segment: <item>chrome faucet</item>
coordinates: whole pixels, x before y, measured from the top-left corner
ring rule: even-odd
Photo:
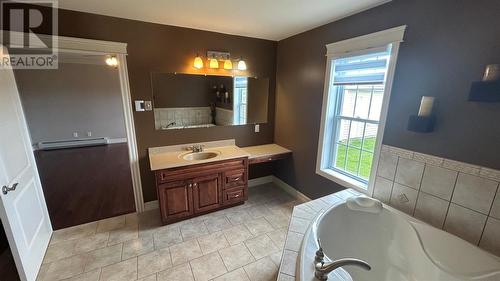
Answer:
[[[193,153],[202,152],[203,152],[205,145],[201,144],[197,144],[195,145],[189,146],[188,145],[187,150],[191,150]]]
[[[325,256],[321,245],[316,253],[315,262],[315,276],[318,280],[323,281],[328,281],[328,274],[340,267],[348,265],[353,265],[358,266],[368,271],[371,270],[371,266],[366,262],[362,260],[353,258],[345,258],[336,260],[325,264],[324,260]],[[319,240],[318,243],[319,245]]]

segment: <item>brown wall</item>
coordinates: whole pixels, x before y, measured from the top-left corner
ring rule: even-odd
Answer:
[[[196,53],[205,54],[207,50],[229,51],[235,57],[242,57],[246,60],[248,68],[247,72],[238,72],[249,76],[270,77],[270,83],[269,120],[274,120],[274,102],[276,51],[277,42],[183,28],[154,24],[71,11],[59,10],[59,35],[128,43],[128,66],[132,100],[151,100],[152,94],[150,72],[186,72],[201,73],[207,71],[213,74],[231,74],[227,70],[216,71],[212,70],[194,71],[192,63]],[[149,162],[146,148],[158,146],[225,139],[236,139],[237,145],[243,146],[260,144],[272,142],[274,126],[272,121],[262,125],[260,133],[253,133],[253,125],[191,129],[167,131],[156,131],[154,127],[154,113],[150,112],[134,112],[134,116],[140,161],[141,174],[145,201],[156,200],[156,194],[153,175],[149,169]]]
[[[500,168],[500,127],[497,123],[500,118],[500,104],[490,104],[466,102],[471,83],[481,79],[486,64],[500,63],[500,2],[488,0],[396,0],[389,3],[286,39],[278,42],[277,84],[276,97],[275,142],[293,150],[293,159],[277,169],[278,176],[307,195],[315,197],[337,190],[341,187],[315,174],[315,169],[326,61],[326,44],[402,25],[408,25],[404,42],[400,49],[387,122],[383,143],[416,151],[494,168]],[[436,130],[429,134],[417,134],[406,130],[408,115],[417,113],[420,99],[423,94],[438,97]]]

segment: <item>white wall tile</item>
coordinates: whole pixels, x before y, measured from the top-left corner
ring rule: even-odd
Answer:
[[[420,162],[408,159],[400,158],[398,164],[395,177],[395,182],[411,187],[418,190],[420,186],[425,164]]]
[[[421,187],[421,191],[428,193],[449,201],[451,198],[458,174],[458,172],[443,168],[438,167],[431,165],[426,165]]]
[[[384,178],[380,177],[376,177],[376,179],[374,187],[374,192],[373,197],[385,203],[389,203],[390,200],[393,183],[393,182]]]
[[[489,217],[485,227],[484,232],[479,245],[482,248],[500,257],[500,220]]]
[[[414,210],[417,198],[418,192],[414,189],[405,186],[397,183],[394,184],[390,201],[390,205],[408,214],[412,215]]]
[[[442,164],[444,160],[443,158],[425,154],[415,152],[413,158],[415,160],[429,164],[437,166],[443,165]]]
[[[483,166],[480,170],[480,176],[488,178],[496,181],[500,181],[500,171],[486,168],[484,167]]]
[[[465,163],[457,161],[446,159],[443,162],[443,167],[453,170],[473,175],[479,175],[480,171],[480,167],[478,166],[472,165]]]
[[[490,216],[494,217],[495,218],[500,219],[500,190],[498,190],[494,201],[491,209]]]
[[[458,236],[470,242],[477,245],[486,222],[487,216],[463,207],[452,203],[449,208],[449,209],[445,223],[444,229],[449,232]]]
[[[485,214],[489,213],[498,185],[498,183],[490,180],[475,176],[462,173],[460,173],[458,177],[452,200],[455,203]]]
[[[436,227],[441,229],[443,226],[448,208],[450,203],[437,197],[421,192],[420,191],[417,201],[414,216],[419,219],[428,223]]]
[[[398,160],[398,156],[391,153],[387,151],[382,151],[380,155],[380,158],[378,166],[377,173],[378,175],[387,179],[394,180]]]

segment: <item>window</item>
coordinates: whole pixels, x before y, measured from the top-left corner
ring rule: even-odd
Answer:
[[[384,120],[387,110],[393,72],[395,63],[391,61],[396,59],[399,42],[389,42],[373,48],[374,34],[360,37],[354,39],[328,45],[327,78],[325,84],[325,90],[321,129],[318,153],[317,173],[348,187],[355,188],[362,191],[367,191],[370,185],[370,180],[375,169],[381,144]],[[363,38],[365,38],[367,47],[363,48]],[[336,53],[337,49],[341,49],[340,53]],[[384,37],[382,32],[377,35]],[[353,45],[351,50],[349,45]]]
[[[247,124],[247,89],[248,81],[247,77],[235,77],[234,80],[234,125]]]

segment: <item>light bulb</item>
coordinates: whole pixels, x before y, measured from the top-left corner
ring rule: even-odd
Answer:
[[[245,61],[241,59],[238,63],[238,70],[246,70],[247,68]]]
[[[111,56],[106,59],[106,64],[109,66],[116,67],[118,65],[118,61],[116,57],[115,56]]]
[[[194,60],[193,66],[197,69],[199,69],[203,68],[203,61],[200,56],[197,55]]]
[[[217,59],[213,58],[211,58],[209,62],[209,67],[212,68],[219,68],[219,65]]]
[[[232,65],[232,61],[230,59],[226,59],[224,62],[224,69],[228,70],[232,70],[233,66]]]

